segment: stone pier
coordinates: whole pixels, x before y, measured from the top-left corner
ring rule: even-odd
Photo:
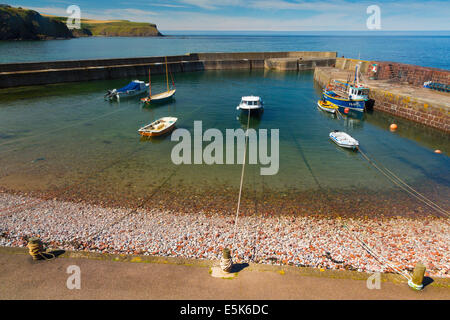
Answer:
[[[423,82],[430,80],[448,84],[450,81],[450,71],[401,64],[401,68],[399,67],[396,72],[390,72],[386,66],[390,67],[392,63],[362,61],[363,60],[336,58],[336,67],[319,67],[315,68],[314,78],[321,86],[325,86],[333,80],[347,81],[349,79],[353,80],[355,67],[357,63],[361,63],[361,71],[364,78],[364,82],[370,89],[369,98],[374,100],[373,108],[377,111],[381,111],[438,129],[448,133],[450,130],[450,93],[435,91],[423,87]],[[378,65],[377,80],[370,79],[370,66],[374,63]]]
[[[149,67],[152,74],[159,74],[165,72],[164,62],[166,57],[145,57],[141,58],[103,59],[90,60],[19,63],[0,64],[0,88],[35,85],[96,80],[141,77],[148,77]],[[337,52],[296,51],[294,52],[244,52],[222,53],[192,53],[175,56],[167,56],[168,65],[171,72],[188,72],[208,70],[260,69],[264,68],[266,60],[275,59],[292,59],[303,62],[300,69],[298,65],[294,70],[313,70],[316,65],[334,65]]]

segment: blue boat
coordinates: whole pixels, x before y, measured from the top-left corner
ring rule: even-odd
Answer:
[[[353,83],[345,82],[334,80],[333,84],[326,87],[323,92],[323,98],[324,100],[336,105],[340,108],[344,109],[348,108],[348,109],[360,112],[364,112],[366,103],[369,99],[368,95],[369,93],[369,88],[364,86],[359,83],[359,66],[357,66],[355,72],[355,79]]]
[[[104,97],[109,99],[110,100],[116,99],[119,101],[121,97],[122,98],[131,97],[139,95],[144,93],[147,92],[148,88],[149,85],[147,84],[143,81],[138,80],[134,80],[127,85],[119,89],[108,90]]]
[[[446,85],[446,84],[429,81],[425,82],[424,81],[423,87],[426,88],[439,91],[446,92],[450,92],[450,85]]]
[[[336,105],[340,108],[344,108],[342,109],[348,108],[351,110],[359,111],[360,112],[364,112],[366,100],[362,99],[354,100],[350,98],[345,98],[333,91],[328,91],[324,90],[323,95],[324,99],[329,102]]]

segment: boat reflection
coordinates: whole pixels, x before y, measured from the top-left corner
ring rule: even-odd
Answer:
[[[344,116],[343,119],[344,127],[349,128],[355,129],[359,129],[363,127],[364,126],[364,122],[363,119],[358,119]]]
[[[263,116],[263,112],[258,115],[251,115],[250,118],[250,120],[247,113],[242,112],[237,116],[237,120],[240,122],[241,126],[244,130],[247,128],[247,124],[249,125],[249,129],[250,128],[256,129],[260,127],[259,126],[261,122]]]
[[[159,136],[151,136],[145,137],[147,136],[141,136],[140,138],[140,142],[149,142],[155,144],[159,144],[167,140],[170,140],[171,136],[171,133],[170,133]],[[176,127],[175,128],[176,130]]]
[[[169,106],[169,108],[173,105],[174,109],[176,104],[176,100],[173,96],[170,100],[163,101],[155,103],[154,102],[148,103],[146,103],[140,102],[141,108],[143,110],[149,111],[153,109],[157,109],[163,106]]]

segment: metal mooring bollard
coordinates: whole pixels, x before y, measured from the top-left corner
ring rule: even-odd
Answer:
[[[39,260],[41,259],[41,255],[44,250],[43,248],[43,244],[40,238],[34,237],[28,239],[28,243],[27,246],[29,250],[29,254],[32,256],[33,260]]]
[[[416,290],[419,290],[423,289],[423,281],[426,268],[421,262],[420,262],[416,264],[416,265],[413,272],[412,279],[408,281],[408,285],[412,288]]]
[[[223,251],[223,257],[221,258],[220,265],[221,269],[225,272],[230,272],[232,268],[232,262],[230,249],[226,248]]]

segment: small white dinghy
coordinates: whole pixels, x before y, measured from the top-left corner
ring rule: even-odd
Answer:
[[[330,139],[334,142],[339,146],[345,148],[354,149],[352,150],[358,149],[359,145],[359,142],[348,134],[347,133],[336,130],[329,134]]]

